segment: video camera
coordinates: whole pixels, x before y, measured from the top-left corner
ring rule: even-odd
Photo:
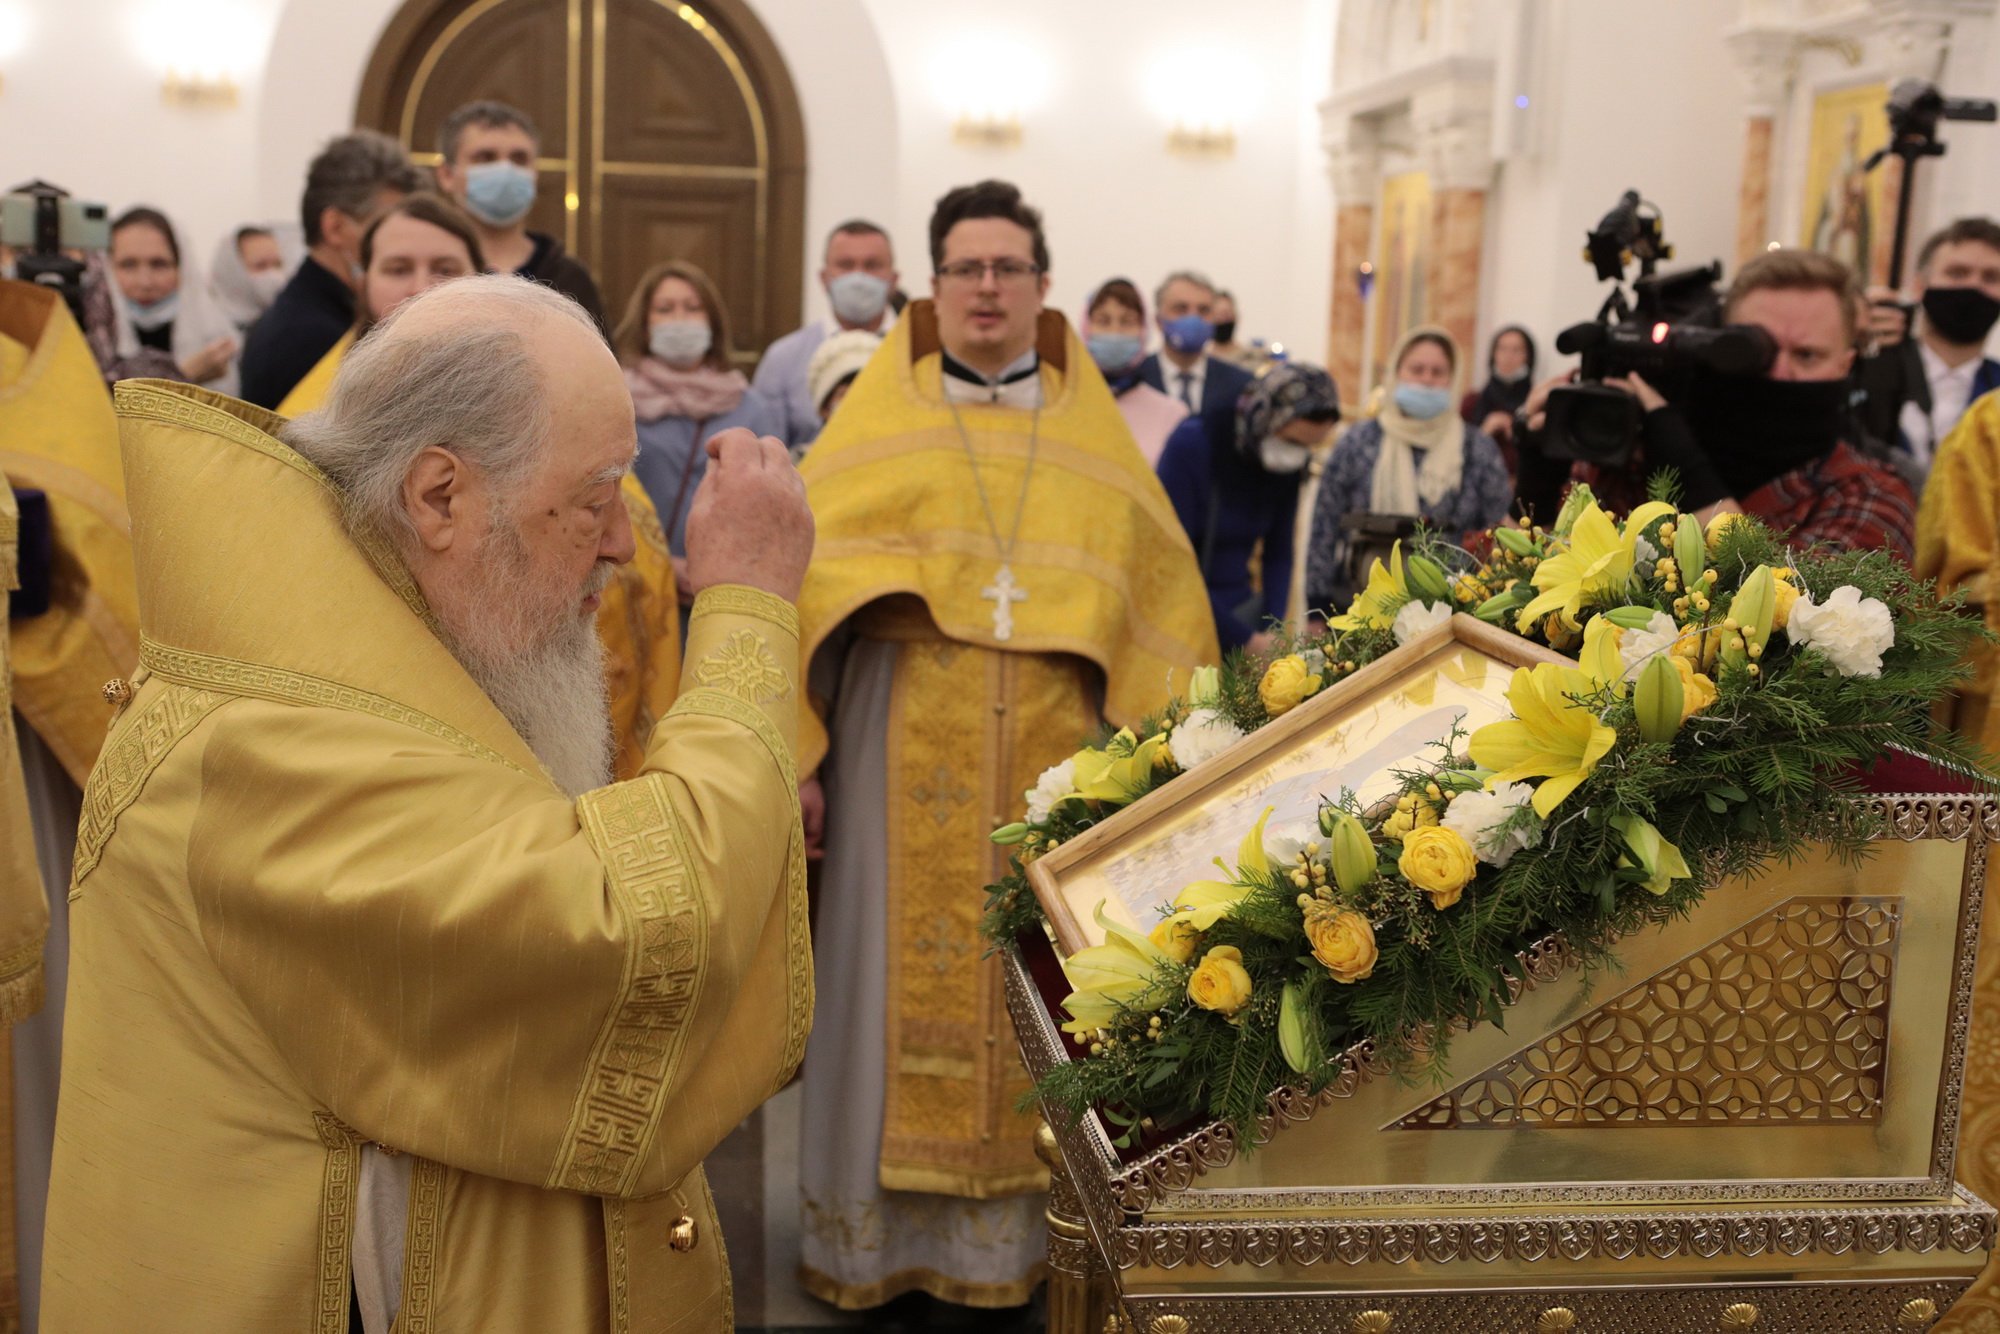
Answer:
[[[1775,344],[1757,326],[1721,324],[1721,263],[1666,273],[1655,272],[1659,261],[1674,256],[1664,239],[1658,210],[1630,189],[1587,236],[1584,254],[1600,278],[1616,284],[1595,319],[1566,328],[1555,341],[1558,352],[1581,356],[1579,383],[1550,391],[1541,446],[1549,458],[1623,468],[1639,442],[1641,409],[1633,395],[1602,383],[1606,378],[1638,374],[1669,398],[1685,392],[1698,370],[1744,375],[1764,372],[1775,358]],[[1628,265],[1635,259],[1641,264],[1629,303],[1622,288]]]
[[[105,249],[109,243],[109,210],[104,204],[71,198],[65,190],[36,179],[0,197],[0,244],[16,251],[15,276],[22,281],[55,288],[64,298],[79,325],[84,323],[82,301],[85,264],[66,252]]]

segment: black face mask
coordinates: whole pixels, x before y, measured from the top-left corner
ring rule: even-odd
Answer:
[[[1845,435],[1851,390],[1846,379],[1827,381],[1783,381],[1757,377],[1705,374],[1698,376],[1689,399],[1688,419],[1697,439],[1734,496],[1741,499],[1773,479],[1815,461],[1830,452]]]
[[[1214,325],[1214,341],[1219,344],[1228,344],[1233,342],[1237,325],[1236,321],[1232,320]]]
[[[1982,343],[2000,316],[2000,301],[1976,287],[1945,287],[1927,289],[1921,301],[1927,323],[1942,337],[1955,345],[1968,346]]]

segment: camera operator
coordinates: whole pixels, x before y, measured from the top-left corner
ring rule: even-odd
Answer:
[[[1643,410],[1641,448],[1628,466],[1615,472],[1582,462],[1570,470],[1538,448],[1547,396],[1567,377],[1539,384],[1522,409],[1520,502],[1544,521],[1553,517],[1566,481],[1587,481],[1609,508],[1625,510],[1643,500],[1648,476],[1666,467],[1678,474],[1682,506],[1705,520],[1719,513],[1750,513],[1786,534],[1795,546],[1822,543],[1845,549],[1888,549],[1908,561],[1914,546],[1915,504],[1909,488],[1894,472],[1854,447],[1847,378],[1855,358],[1859,300],[1852,273],[1839,261],[1814,251],[1768,252],[1745,265],[1726,292],[1724,321],[1760,326],[1775,343],[1776,355],[1764,376],[1698,376],[1684,406],[1671,403],[1637,374],[1604,381],[1635,396]]]
[[[1871,288],[1869,330],[1877,346],[1860,364],[1859,378],[1868,395],[1862,422],[1871,435],[1902,450],[1918,478],[1930,471],[1937,449],[1972,401],[2000,386],[2000,361],[1983,356],[1984,342],[2000,315],[2000,223],[1985,217],[1960,218],[1927,239],[1918,253],[1915,291],[1919,310],[1914,338],[1909,337],[1910,314],[1890,288]]]

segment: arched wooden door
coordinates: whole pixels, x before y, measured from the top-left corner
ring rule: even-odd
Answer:
[[[529,112],[542,132],[541,187],[529,226],[556,235],[594,270],[614,324],[646,267],[665,258],[691,260],[713,276],[729,309],[734,356],[747,366],[773,338],[799,324],[805,176],[805,134],[795,91],[778,49],[742,0],[406,0],[377,46],[363,82],[356,121],[398,137],[420,163],[436,163],[439,126],[452,109],[475,99],[496,98]]]

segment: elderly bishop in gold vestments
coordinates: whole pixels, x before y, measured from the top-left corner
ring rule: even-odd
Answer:
[[[693,609],[679,701],[653,730],[639,777],[614,784],[600,642],[591,625],[601,587],[633,548],[618,490],[635,450],[632,413],[615,360],[574,303],[511,276],[448,283],[407,303],[348,356],[325,410],[291,422],[187,386],[131,381],[118,388],[139,581],[142,667],[88,786],[73,885],[71,987],[44,1272],[45,1329],[343,1334],[353,1305],[368,1332],[722,1331],[732,1321],[726,1266],[701,1160],[799,1062],[811,1023],[811,970],[793,748],[798,712],[795,596],[813,538],[801,488],[779,441],[723,437],[688,524]]]
[[[801,606],[816,709],[801,746],[809,812],[824,799],[826,856],[819,909],[822,1023],[806,1060],[802,1173],[805,1283],[843,1307],[871,1307],[913,1290],[967,1306],[1004,1307],[1026,1301],[1042,1269],[1044,1172],[1032,1156],[1031,1121],[1013,1109],[1026,1083],[1004,1008],[1001,973],[977,932],[986,886],[1006,868],[988,833],[1018,816],[1025,789],[1109,722],[1133,724],[1178,680],[1217,654],[1204,584],[1179,522],[1096,369],[1060,314],[1042,309],[1049,261],[1039,219],[1010,184],[987,182],[947,194],[931,223],[935,300],[914,303],[864,370],[803,465],[821,538]]]

